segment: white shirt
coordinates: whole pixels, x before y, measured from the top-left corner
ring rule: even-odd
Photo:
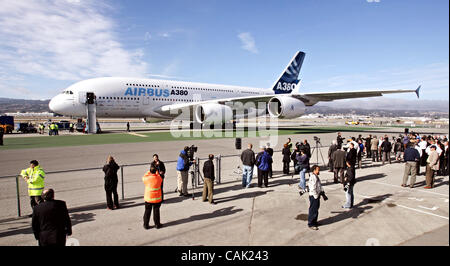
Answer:
[[[417,145],[415,145],[415,149],[418,150],[420,157],[422,157],[422,149]]]
[[[421,149],[426,149],[427,147],[427,142],[425,141],[420,141],[422,142],[418,142],[420,143],[418,144]]]
[[[313,198],[318,199],[320,195],[321,192],[324,191],[321,185],[320,179],[314,174],[312,174],[309,179],[308,183],[309,191],[309,195],[315,197]]]
[[[436,146],[436,151],[438,154],[439,155],[441,154],[442,150],[439,146],[440,145],[433,145]],[[428,155],[430,154],[431,150],[431,145],[427,147],[425,151]]]

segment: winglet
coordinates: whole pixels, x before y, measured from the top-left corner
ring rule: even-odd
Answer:
[[[419,93],[421,86],[420,84],[417,89],[416,88],[415,92],[417,96],[418,99],[419,97]]]

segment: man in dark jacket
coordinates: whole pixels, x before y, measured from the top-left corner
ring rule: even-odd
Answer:
[[[39,243],[40,246],[65,246],[66,242],[66,237],[72,235],[72,229],[71,222],[65,202],[58,200],[54,200],[54,189],[47,189],[42,194],[44,202],[34,207],[32,218],[32,227],[35,238]]]
[[[420,156],[419,151],[415,148],[413,143],[408,143],[404,153],[404,157],[405,165],[404,172],[403,181],[401,185],[402,187],[406,187],[407,186],[408,176],[411,175],[410,186],[410,188],[413,188],[416,180],[416,176],[417,164],[418,164],[420,160]]]
[[[269,154],[272,159],[274,151],[271,147],[270,149],[270,143],[267,143],[267,146],[266,150],[268,154]],[[273,162],[269,163],[268,177],[271,178],[272,178],[273,174],[272,168]]]
[[[255,155],[252,149],[252,144],[248,144],[248,149],[244,150],[241,155],[241,159],[243,166],[242,168],[243,172],[242,183],[242,187],[247,188],[251,187],[250,186],[253,175],[253,170],[255,163]]]
[[[295,145],[295,148],[291,155],[291,157],[290,157],[293,162],[294,168],[294,174],[299,174],[299,168],[297,166],[298,162],[297,160],[297,156],[300,152],[299,147],[298,145]]]
[[[151,163],[150,167],[152,167],[153,166],[157,171],[161,177],[162,179],[161,187],[162,201],[164,201],[164,197],[163,186],[166,170],[165,166],[163,162],[159,160],[159,158],[158,154],[154,154],[153,156],[153,160]]]
[[[272,161],[272,159],[265,149],[265,147],[261,147],[261,151],[256,157],[256,164],[258,168],[258,187],[262,188],[262,181],[264,181],[264,186],[268,188],[268,178],[269,166]]]
[[[371,158],[371,147],[370,149],[371,145],[372,135],[370,134],[369,133],[368,137],[365,138],[365,145],[364,145],[366,148],[366,158]]]
[[[104,188],[106,193],[107,207],[108,210],[112,210],[114,207],[115,209],[119,208],[119,202],[117,190],[118,181],[118,177],[117,172],[120,168],[117,164],[112,156],[109,156],[107,160],[107,164],[103,166],[103,171],[105,174],[104,180],[105,180]],[[113,199],[114,196],[114,201]]]
[[[353,189],[354,185],[356,182],[356,175],[355,171],[357,156],[357,152],[352,142],[350,142],[349,145],[349,149],[347,153],[346,158],[347,171],[345,176],[344,189],[345,193],[346,191],[346,203],[341,207],[344,208],[349,209],[353,207],[354,201]]]
[[[338,149],[341,149],[342,147],[343,142],[344,138],[342,137],[341,132],[338,132],[337,139],[336,137],[337,145]]]
[[[303,149],[305,150],[305,154],[309,157],[307,158],[311,158],[311,149],[310,145],[307,141],[307,139],[304,139],[303,144]]]
[[[290,149],[287,143],[283,145],[285,146],[284,147],[282,151],[283,159],[283,174],[288,175],[289,175],[290,170],[290,166],[291,157],[290,159],[291,153]]]
[[[210,204],[216,204],[213,200],[213,190],[215,177],[214,166],[213,162],[214,156],[213,154],[209,154],[209,160],[205,162],[203,167],[204,183],[203,191],[202,196],[203,202],[205,202],[208,200]]]
[[[391,158],[390,153],[392,148],[392,144],[390,142],[388,137],[385,137],[384,140],[381,145],[382,157],[382,164],[386,163],[385,162],[385,161],[389,161],[389,164],[391,164]]]
[[[344,172],[346,168],[346,165],[345,161],[346,157],[346,152],[342,149],[338,149],[333,153],[332,157],[334,172],[334,183],[339,183],[339,179],[342,184],[344,184]]]

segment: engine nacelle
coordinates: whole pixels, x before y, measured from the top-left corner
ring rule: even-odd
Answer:
[[[306,106],[302,101],[289,96],[276,96],[269,100],[268,105],[268,112],[272,117],[281,118],[288,118],[286,119],[301,117],[306,111]]]
[[[233,119],[233,112],[230,106],[220,104],[212,103],[207,104],[199,105],[195,108],[195,118],[198,123],[207,124],[214,124],[227,122]]]

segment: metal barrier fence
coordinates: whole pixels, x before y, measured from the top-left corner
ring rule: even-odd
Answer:
[[[70,206],[76,206],[80,207],[84,206],[93,205],[105,202],[104,179],[103,167],[97,167],[95,168],[74,169],[58,171],[46,172],[45,187],[54,189],[56,193],[56,197],[71,203]],[[17,216],[21,218],[23,210],[23,206],[30,206],[26,183],[22,179],[20,176],[0,176],[0,210],[2,210],[0,217],[4,218],[13,216],[15,211],[13,206],[16,205]],[[124,164],[120,165],[118,191],[122,200],[129,199],[142,199],[144,190],[142,183],[142,177],[149,169],[149,162],[144,163],[130,164]],[[242,176],[240,154],[234,154],[230,155],[217,155],[214,160],[216,178],[215,182],[216,184],[236,182],[242,180]],[[164,181],[164,194],[176,193],[172,190],[177,187],[177,179],[176,166],[177,160],[164,161],[167,170]],[[200,167],[207,158],[195,158],[196,162],[190,170],[190,181],[189,190],[199,188],[203,183],[203,173]],[[311,155],[310,164],[318,164],[322,166],[326,165],[327,159],[327,150],[323,151],[330,146],[311,147]],[[278,171],[282,169],[282,158],[281,149],[274,152],[273,160],[274,162],[274,171]],[[192,172],[201,174],[192,175]],[[254,171],[254,178],[256,175],[256,171]],[[291,162],[291,169],[294,167]],[[28,207],[31,213],[31,207]]]

